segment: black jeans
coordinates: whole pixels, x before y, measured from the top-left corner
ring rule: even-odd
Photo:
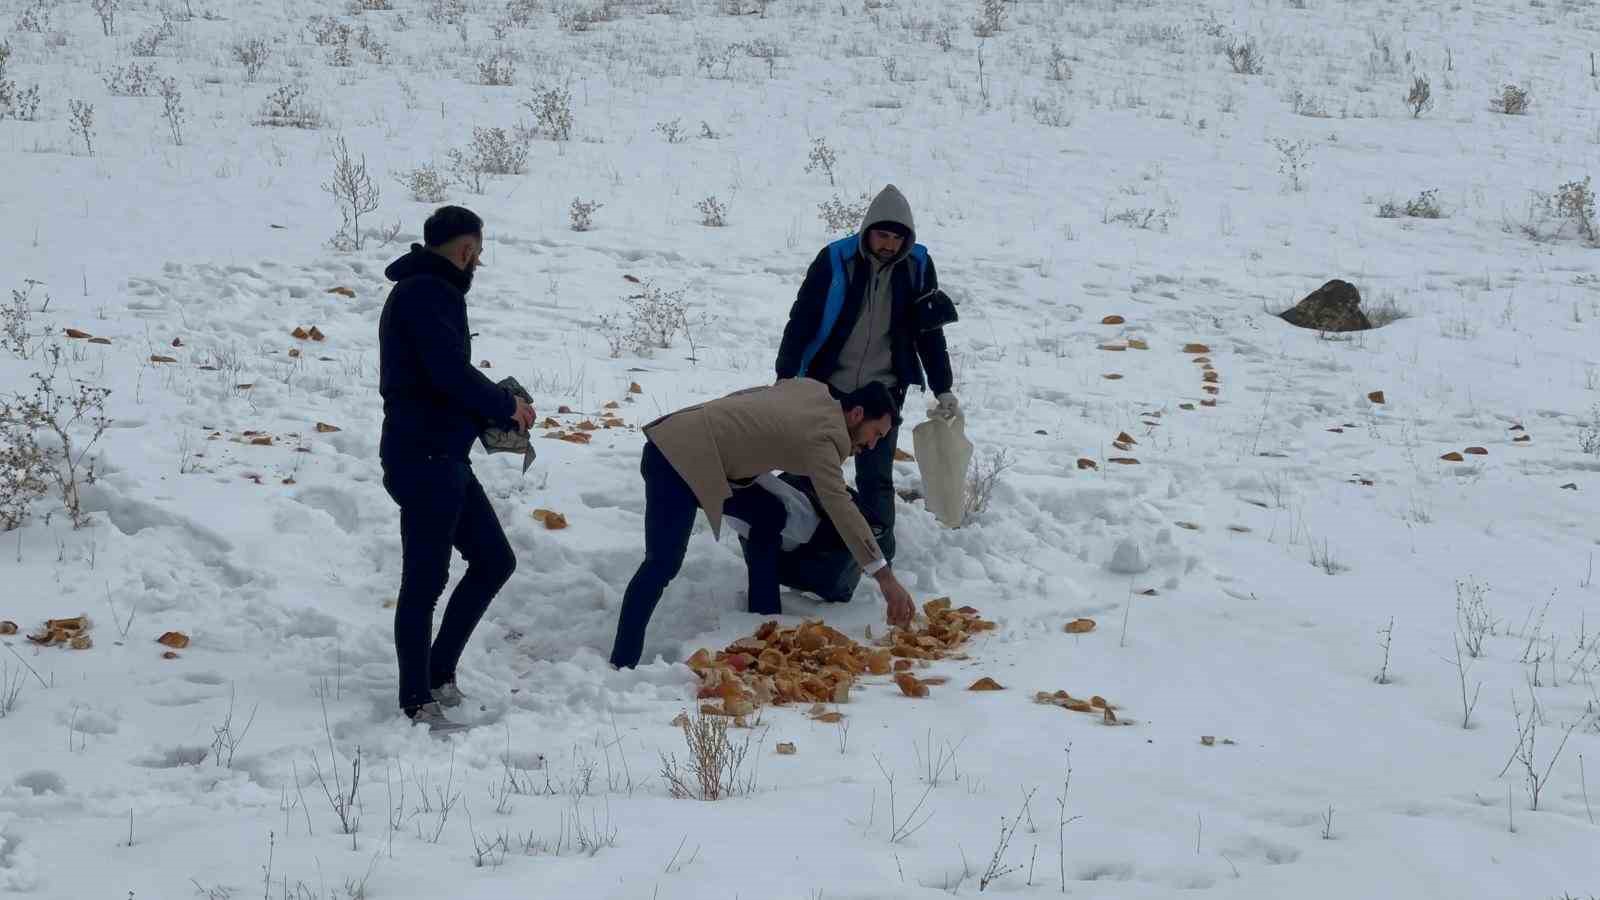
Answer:
[[[646,441],[639,468],[645,484],[645,557],[625,591],[610,663],[620,668],[631,668],[639,664],[647,625],[666,587],[681,569],[700,503],[689,486],[653,442]],[[780,499],[758,486],[737,489],[723,505],[723,514],[736,516],[751,525],[745,551],[749,577],[749,610],[755,614],[779,614],[777,564],[786,512]]]
[[[394,635],[399,671],[399,703],[407,710],[432,701],[431,690],[454,679],[458,661],[472,633],[490,603],[515,570],[515,557],[492,507],[467,461],[432,458],[384,464],[384,487],[401,509],[402,575],[394,622]],[[467,560],[468,568],[448,601],[438,633],[430,639],[434,609],[448,581],[452,547]]]
[[[864,505],[873,512],[883,530],[877,541],[886,561],[893,561],[896,549],[894,533],[896,496],[893,481],[894,456],[900,428],[897,424],[872,449],[861,452],[855,458],[857,490]]]

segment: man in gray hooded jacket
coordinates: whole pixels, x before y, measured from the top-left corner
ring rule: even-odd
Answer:
[[[934,264],[925,247],[917,243],[911,208],[904,195],[891,183],[870,204],[859,233],[828,245],[815,257],[793,304],[777,357],[776,372],[779,379],[803,376],[824,381],[840,396],[876,380],[888,387],[899,407],[913,384],[933,393],[938,400],[936,414],[952,419],[959,409],[943,328],[920,329],[912,308],[916,299],[938,288]],[[899,431],[898,426],[872,449],[856,456],[856,487],[886,530],[880,545],[887,560],[895,556],[893,462]]]

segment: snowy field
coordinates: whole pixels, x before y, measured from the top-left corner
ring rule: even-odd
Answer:
[[[983,894],[1112,898],[1586,898],[1600,892],[1600,594],[1593,583],[1600,518],[1600,254],[1586,178],[1600,170],[1599,9],[1586,1],[1034,0],[985,6],[973,0],[397,0],[366,3],[2,0],[0,221],[6,324],[0,391],[14,409],[45,377],[59,399],[106,387],[104,434],[86,417],[71,425],[79,522],[53,484],[0,546],[0,677],[0,891],[49,898],[909,898]],[[616,673],[605,664],[623,586],[642,554],[641,423],[676,407],[770,380],[779,334],[806,265],[864,197],[891,181],[904,190],[962,320],[947,333],[979,463],[1007,462],[986,509],[956,531],[903,502],[897,567],[919,601],[949,595],[1000,626],[926,672],[951,678],[919,701],[880,676],[858,685],[837,724],[770,707],[748,731],[747,792],[713,803],[669,797],[662,757],[687,753],[674,717],[696,703],[688,656],[752,633],[737,542],[699,525],[683,572],[656,612],[641,669]],[[525,478],[509,455],[475,460],[521,563],[463,657],[471,733],[433,740],[396,714],[390,608],[399,580],[398,514],[380,485],[376,339],[384,270],[444,198],[487,219],[487,253],[469,300],[478,354],[569,429],[614,401],[623,423],[584,444],[544,439]],[[1350,280],[1391,323],[1366,333],[1319,336],[1273,316],[1331,278]],[[882,628],[882,600],[866,585],[847,608],[786,595],[787,624],[822,616],[857,639]],[[687,308],[669,348],[636,347],[626,332],[630,294]],[[382,195],[348,228],[328,184],[344,151]],[[90,648],[35,647],[24,635],[80,613],[91,618]],[[1128,727],[1032,701],[1056,689],[1110,699]],[[560,511],[571,527],[548,531],[531,513]],[[1430,85],[1426,109],[1407,106],[1419,75]],[[987,675],[1006,691],[964,691]]]

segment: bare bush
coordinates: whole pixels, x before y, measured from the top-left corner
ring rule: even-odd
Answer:
[[[260,36],[235,41],[231,46],[230,51],[232,59],[243,67],[246,81],[254,83],[270,58],[272,50],[271,45]]]
[[[183,146],[183,126],[186,119],[186,113],[182,101],[182,95],[175,78],[162,78],[159,83],[159,93],[163,103],[163,119],[168,125],[170,133],[176,146]]]
[[[28,279],[23,290],[12,289],[11,303],[0,307],[0,336],[6,349],[19,359],[29,360],[36,348],[35,342],[38,337],[33,328],[33,313],[31,295],[33,288],[41,282]]]
[[[0,415],[0,532],[13,530],[26,522],[32,504],[46,495],[50,486],[50,459],[38,443],[32,429],[19,425],[12,427]],[[0,414],[7,408],[0,400]]]
[[[1434,105],[1430,82],[1425,76],[1415,75],[1409,91],[1405,97],[1406,106],[1411,112],[1414,118],[1419,118],[1421,114],[1432,109]]]
[[[604,314],[599,317],[598,324],[607,341],[613,358],[620,357],[625,351],[647,357],[659,349],[670,349],[675,336],[681,332],[686,333],[691,323],[683,289],[666,290],[646,280],[637,291],[625,297],[626,307],[620,314]],[[707,320],[702,315],[699,322],[703,323]]]
[[[349,44],[351,35],[351,30],[349,25],[332,16],[315,15],[308,18],[305,28],[306,35],[317,45],[323,47],[336,47]]]
[[[702,44],[697,54],[696,71],[703,70],[708,78],[727,80],[731,78],[731,69],[741,46],[735,43],[718,48],[708,44]]]
[[[498,52],[478,61],[478,83],[485,86],[511,86],[515,83],[516,69],[515,62],[507,53]]]
[[[431,23],[437,25],[445,24],[456,25],[466,17],[468,10],[466,0],[428,0],[424,13],[426,19]]]
[[[1247,37],[1242,39],[1232,38],[1223,47],[1223,52],[1233,72],[1242,75],[1260,75],[1264,69],[1264,59],[1253,37]]]
[[[836,195],[829,200],[819,203],[819,217],[830,233],[851,233],[860,227],[870,205],[870,197],[863,192],[857,199],[847,202]]]
[[[330,179],[321,185],[322,190],[333,197],[341,215],[342,223],[340,230],[328,242],[335,249],[345,251],[358,251],[364,248],[364,238],[360,226],[361,216],[375,211],[378,207],[382,191],[370,176],[364,154],[357,160],[350,155],[345,138],[341,136],[336,141],[333,152],[334,170]]]
[[[351,0],[349,8],[352,13],[357,15],[367,12],[388,11],[394,8],[389,0]]]
[[[131,52],[136,57],[154,57],[163,45],[177,37],[178,27],[171,12],[164,8],[158,10],[161,17],[161,24],[147,27],[132,43]]]
[[[211,727],[215,736],[210,746],[211,756],[217,766],[231,768],[237,751],[246,738],[256,716],[260,703],[253,705],[247,721],[235,731],[234,715],[236,691],[230,684],[230,697],[226,712],[222,722]]]
[[[124,66],[113,68],[102,77],[109,93],[114,96],[135,97],[148,96],[159,80],[154,65],[132,62]]]
[[[51,364],[47,369],[30,374],[35,386],[31,393],[15,393],[12,399],[0,401],[0,473],[19,465],[19,473],[0,475],[0,522],[13,527],[25,520],[30,492],[36,490],[41,480],[55,486],[75,530],[88,523],[88,515],[82,508],[81,487],[95,480],[95,460],[91,454],[110,423],[104,407],[110,389],[80,382],[60,385],[61,350],[55,347],[50,350]]]
[[[1171,219],[1175,212],[1172,208],[1138,207],[1126,208],[1113,212],[1108,206],[1102,217],[1102,224],[1118,224],[1138,230],[1153,230],[1165,233],[1169,230]]]
[[[994,492],[1007,472],[1016,464],[1007,448],[996,448],[991,450],[981,459],[974,457],[969,465],[964,493],[963,524],[970,523],[987,510],[993,498]]]
[[[1570,227],[1580,238],[1595,246],[1600,246],[1600,231],[1597,227],[1595,201],[1590,178],[1586,177],[1581,181],[1572,181],[1561,185],[1552,193],[1530,191],[1529,209],[1525,221],[1515,223],[1516,228],[1535,241],[1553,241],[1567,233]],[[1507,222],[1508,231],[1513,223]]]
[[[1520,764],[1523,771],[1523,778],[1531,809],[1537,811],[1544,791],[1572,733],[1587,721],[1590,714],[1586,711],[1584,715],[1575,717],[1561,733],[1559,742],[1549,757],[1543,773],[1539,772],[1536,746],[1538,731],[1545,717],[1531,684],[1529,688],[1530,704],[1525,723],[1523,717],[1524,713],[1513,696],[1513,705],[1518,741],[1512,755],[1501,775],[1511,768],[1513,763]]]
[[[668,121],[658,121],[653,130],[661,135],[670,144],[682,143],[688,140],[688,134],[683,128],[679,117]]]
[[[1461,641],[1461,645],[1472,658],[1483,657],[1485,639],[1496,634],[1499,622],[1493,615],[1487,601],[1488,587],[1470,578],[1456,581],[1456,609],[1457,631]]]
[[[507,0],[505,11],[505,20],[518,28],[528,28],[532,23],[534,18],[540,11],[538,0]]]
[[[1444,218],[1444,213],[1437,200],[1437,189],[1429,189],[1423,191],[1413,198],[1404,202],[1389,200],[1380,204],[1378,215],[1382,218],[1400,218],[1405,217],[1435,219]]]
[[[984,892],[989,886],[1005,876],[1021,869],[1021,865],[1005,865],[1005,856],[1010,843],[1028,810],[1032,797],[1036,791],[1031,790],[1024,796],[1022,807],[1009,823],[1002,817],[1000,828],[1000,834],[997,845],[992,854],[990,863],[979,881],[979,892]],[[1032,820],[1029,813],[1030,826]]]
[[[36,121],[40,104],[40,87],[36,84],[17,93],[10,112],[18,121]],[[0,89],[5,86],[5,82],[0,82]]]
[[[94,137],[94,129],[93,125],[94,113],[94,106],[77,99],[69,100],[69,130],[83,141],[87,155],[92,157],[94,153],[93,141]]]
[[[354,58],[349,39],[352,33],[348,26],[341,25],[338,33],[340,40],[331,47],[327,59],[329,66],[337,68],[348,68],[354,65]]]
[[[619,0],[599,0],[599,3],[585,4],[566,2],[557,4],[553,8],[559,29],[571,33],[582,33],[590,31],[598,24],[614,21],[620,17],[621,12]]]
[[[776,61],[789,55],[783,47],[768,40],[758,38],[743,42],[740,46],[747,57],[763,61],[767,64],[769,78],[774,77]]]
[[[661,775],[672,798],[714,801],[754,793],[756,776],[753,770],[747,771],[745,767],[750,748],[749,734],[737,743],[729,737],[730,720],[725,717],[704,715],[697,710],[693,715],[685,714],[679,719],[686,743],[688,760],[680,764],[675,754],[662,754]]]
[[[1550,202],[1555,216],[1564,223],[1574,224],[1581,238],[1593,244],[1600,244],[1600,233],[1596,226],[1596,204],[1590,177],[1586,176],[1581,182],[1573,181],[1563,184],[1551,195]]]
[[[1288,92],[1286,97],[1294,114],[1305,117],[1314,118],[1330,118],[1325,101],[1319,96],[1307,94],[1298,87],[1293,87]]]
[[[1309,155],[1312,146],[1304,140],[1291,141],[1281,138],[1273,138],[1270,142],[1279,154],[1279,174],[1284,177],[1286,187],[1293,192],[1304,191],[1306,174],[1311,166]]]
[[[992,37],[1000,33],[1003,28],[1009,11],[1006,6],[1005,0],[979,0],[979,7],[973,23],[973,32],[975,36],[982,38]]]
[[[104,36],[109,37],[115,33],[115,17],[120,8],[120,0],[91,0],[91,7],[96,14],[101,24]]]
[[[1532,99],[1529,91],[1525,88],[1505,83],[1497,95],[1491,99],[1490,106],[1494,111],[1508,115],[1525,115],[1532,104]]]
[[[701,215],[700,223],[707,227],[726,227],[728,207],[713,194],[695,204]]]
[[[584,232],[591,230],[593,226],[592,221],[593,214],[604,205],[594,201],[584,201],[575,197],[569,210],[569,216],[571,231]]]
[[[831,186],[836,186],[834,173],[837,163],[837,158],[835,153],[828,145],[825,138],[814,138],[808,156],[808,161],[804,169],[807,174],[817,170],[823,171],[827,177]]]
[[[444,202],[448,198],[449,177],[438,169],[432,162],[417,168],[402,172],[394,173],[396,178],[406,189],[415,201],[435,204]]]
[[[8,42],[0,41],[0,120],[10,115],[19,120],[30,121],[36,119],[39,102],[39,88],[37,84],[19,91],[15,82],[6,77],[6,70],[11,52],[11,48]]]
[[[51,31],[52,21],[55,5],[51,0],[26,0],[16,20],[15,29],[20,32],[31,32],[39,34],[45,34]]]
[[[1046,70],[1046,77],[1050,80],[1061,82],[1070,81],[1073,75],[1073,70],[1069,63],[1068,56],[1059,44],[1052,44]]]
[[[1069,108],[1059,94],[1050,96],[1037,96],[1030,98],[1029,107],[1031,115],[1038,124],[1053,128],[1066,128],[1071,126],[1074,120]]]
[[[558,141],[570,140],[574,120],[571,91],[563,86],[537,90],[532,97],[521,104],[534,115],[538,133],[551,140]]]
[[[374,63],[381,65],[387,63],[389,59],[389,48],[387,44],[379,40],[374,32],[364,24],[355,35],[358,46],[367,52],[370,60]]]
[[[16,89],[14,82],[6,78],[6,71],[12,51],[9,42],[0,42],[0,118],[11,112],[15,101]]]
[[[1580,427],[1578,438],[1579,449],[1586,454],[1600,456],[1600,403],[1591,408],[1589,424]]]
[[[265,99],[255,121],[255,125],[271,127],[288,127],[304,129],[317,129],[324,125],[325,121],[320,111],[306,96],[307,88],[299,84],[282,84]]]
[[[447,155],[453,179],[476,194],[483,191],[483,178],[487,175],[521,175],[527,171],[528,145],[519,133],[511,133],[499,127],[473,129],[473,142],[466,147],[451,149]]]

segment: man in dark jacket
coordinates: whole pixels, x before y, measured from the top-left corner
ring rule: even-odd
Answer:
[[[953,419],[960,407],[952,389],[953,377],[943,329],[919,330],[913,314],[913,301],[938,287],[934,264],[925,247],[917,243],[911,209],[904,195],[893,185],[887,185],[870,204],[859,233],[828,245],[815,257],[800,288],[784,332],[776,364],[778,379],[802,376],[825,381],[836,394],[849,393],[872,381],[888,386],[899,408],[912,385],[931,391],[939,401],[935,414]],[[885,529],[881,545],[887,559],[895,556],[893,462],[899,431],[898,425],[881,442],[856,457],[856,487]]]
[[[386,269],[386,277],[395,282],[379,320],[380,387],[385,412],[380,446],[385,488],[401,509],[402,575],[393,628],[399,669],[399,704],[412,721],[442,732],[464,727],[447,719],[441,706],[456,706],[463,700],[455,682],[457,662],[480,617],[516,567],[514,555],[491,505],[470,467],[467,453],[486,422],[513,422],[524,431],[536,421],[533,408],[493,382],[472,364],[465,298],[483,250],[482,219],[467,209],[449,206],[438,209],[424,224],[424,245],[415,245]],[[448,602],[437,636],[430,641],[434,608],[447,583],[452,546],[468,561],[468,568]]]

